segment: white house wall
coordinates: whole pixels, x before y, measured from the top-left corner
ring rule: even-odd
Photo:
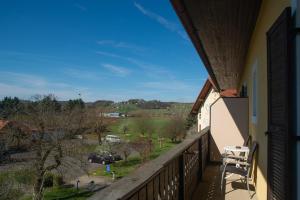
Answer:
[[[248,136],[248,98],[219,98],[211,107],[211,118],[210,131],[211,135],[210,144],[210,161],[221,161],[221,154],[224,153],[224,147],[230,145],[243,145],[245,140]]]
[[[217,92],[212,88],[209,93],[207,97],[201,107],[198,114],[198,132],[199,132],[204,129],[210,125],[210,108],[211,104],[215,102],[220,96],[218,92]]]

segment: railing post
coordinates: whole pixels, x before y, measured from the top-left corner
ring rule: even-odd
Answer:
[[[179,157],[179,164],[178,162],[179,166],[179,199],[182,200],[180,199],[184,200],[185,198],[185,191],[184,176],[184,154],[182,153]]]
[[[202,150],[203,146],[202,137],[200,137],[199,140],[198,150],[199,152],[199,164],[198,179],[198,183],[202,178],[202,173],[203,165],[202,158],[203,154]]]

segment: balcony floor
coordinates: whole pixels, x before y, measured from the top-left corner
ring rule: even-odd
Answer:
[[[204,174],[203,179],[198,186],[193,196],[193,200],[248,200],[246,199],[256,200],[256,196],[254,190],[254,186],[250,184],[251,193],[252,197],[251,199],[247,190],[246,184],[241,181],[237,175],[234,175],[230,177],[226,180],[226,188],[225,193],[220,191],[220,180],[221,174],[220,169],[220,165],[211,164],[207,166],[207,167]]]

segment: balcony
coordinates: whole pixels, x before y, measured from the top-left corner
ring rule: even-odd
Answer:
[[[226,180],[226,186],[225,191],[221,192],[220,187],[221,174],[220,171],[220,165],[216,164],[209,164],[206,168],[202,179],[199,183],[193,195],[192,200],[241,200],[239,199],[248,200],[246,199],[256,200],[256,196],[253,185],[250,185],[251,193],[251,198],[248,192],[246,187],[246,183],[242,182],[238,176],[234,175],[230,177]]]
[[[225,191],[221,192],[220,187],[220,165],[217,163],[209,163],[209,150],[210,130],[205,128],[199,135],[195,135],[188,138],[180,144],[170,151],[154,160],[147,163],[128,176],[118,181],[91,197],[92,200],[111,200],[115,199],[126,200],[134,200],[143,199],[152,200],[178,199],[183,200],[198,199],[214,199],[221,200],[228,199],[232,200],[239,199],[250,199],[249,194],[246,188],[246,184],[242,182],[237,176],[232,176],[226,180]],[[256,199],[254,191],[252,191],[252,199]],[[252,186],[252,190],[255,188]]]

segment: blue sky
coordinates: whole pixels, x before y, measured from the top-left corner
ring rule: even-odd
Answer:
[[[156,99],[164,101],[175,101],[190,102],[194,101],[206,78],[207,74],[199,57],[168,0],[138,0],[134,1],[126,0],[40,0],[33,1],[0,0],[0,98],[7,96],[16,96],[27,99],[36,94],[54,94],[61,100],[72,98],[78,98],[79,94],[86,101],[93,101],[101,99],[120,101],[132,98]]]

